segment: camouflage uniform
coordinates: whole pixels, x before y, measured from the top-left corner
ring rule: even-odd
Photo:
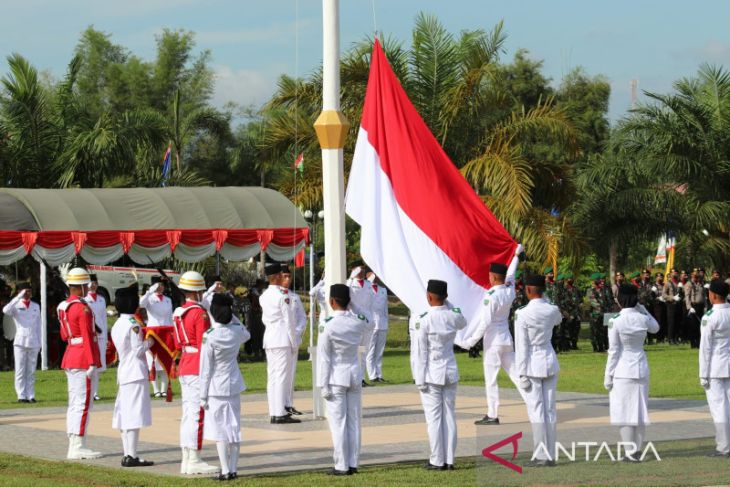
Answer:
[[[608,346],[607,330],[603,325],[603,315],[612,309],[613,300],[609,289],[596,283],[601,279],[600,275],[594,274],[592,277],[594,281],[594,285],[586,291],[586,296],[590,304],[591,310],[590,326],[591,334],[591,341],[594,352],[603,352],[607,350]]]
[[[561,273],[558,277],[557,281],[553,286],[553,303],[558,306],[564,319],[554,332],[552,339],[553,348],[558,352],[566,352],[570,350],[569,331],[569,323],[566,317],[565,289],[563,279],[564,277]]]
[[[521,271],[517,271],[515,286],[515,291],[516,297],[513,302],[510,310],[509,321],[509,329],[514,341],[514,315],[516,310],[528,304],[529,301],[527,297],[526,292],[523,281],[521,279]]]
[[[581,309],[583,302],[583,295],[580,290],[569,281],[563,287],[561,295],[562,298],[560,307],[563,314],[567,330],[568,341],[570,349],[577,350],[577,344],[580,332],[581,318]]]

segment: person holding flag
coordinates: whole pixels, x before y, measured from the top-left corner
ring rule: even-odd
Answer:
[[[173,325],[173,308],[171,299],[164,294],[167,282],[163,276],[152,276],[151,280],[152,285],[143,296],[140,300],[140,307],[144,308],[147,312],[147,327],[152,328],[156,327],[169,326]],[[167,397],[167,391],[169,383],[169,379],[159,359],[152,352],[147,351],[147,360],[155,398]]]

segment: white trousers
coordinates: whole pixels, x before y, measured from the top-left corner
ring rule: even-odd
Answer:
[[[287,414],[285,408],[287,406],[286,402],[291,393],[291,386],[290,365],[292,353],[290,347],[273,348],[265,349],[267,361],[267,394],[270,416],[283,416]]]
[[[556,394],[557,374],[547,378],[537,378],[529,377],[532,384],[531,390],[524,394],[529,418],[532,427],[533,443],[534,458],[540,460],[555,460],[556,428],[557,419],[556,408]]]
[[[102,335],[97,335],[99,352],[100,353],[101,367],[97,369],[97,375],[96,373],[92,382],[92,395],[94,396],[98,394],[99,383],[101,372],[106,371],[106,358],[107,338]]]
[[[18,399],[24,399],[28,400],[35,398],[35,374],[39,349],[37,348],[31,348],[14,345],[14,351],[15,373],[15,388]]]
[[[147,351],[146,355],[148,367],[147,368],[150,372],[154,362],[155,372],[155,379],[152,383],[154,393],[161,393],[166,392],[169,381],[169,379],[162,365],[159,360],[155,358],[151,352]]]
[[[367,358],[371,344],[373,339],[374,329],[372,328],[366,328],[361,346],[360,364],[361,370],[363,373],[363,377],[364,379],[364,374],[367,369]]]
[[[346,471],[350,468],[358,468],[361,439],[360,419],[362,398],[361,393],[361,384],[354,384],[350,387],[331,386],[333,397],[326,402],[327,412],[327,417],[332,437],[334,468],[341,471]]]
[[[370,380],[383,377],[382,370],[382,365],[383,357],[387,336],[387,330],[374,330],[367,353],[367,359],[366,357],[368,375]]]
[[[205,416],[205,410],[200,405],[199,376],[195,375],[185,375],[179,377],[182,394],[182,415],[180,427],[180,447],[198,450],[202,449],[203,436]]]
[[[438,385],[428,384],[427,392],[420,392],[426,420],[431,453],[429,462],[433,465],[440,466],[446,464],[453,465],[457,441],[457,428],[455,410],[455,403],[457,384]]]
[[[296,371],[299,348],[290,349],[290,354],[287,366],[287,380],[289,384],[288,393],[285,402],[285,407],[293,407],[293,402],[294,392],[296,380]]]
[[[710,379],[710,387],[706,391],[707,400],[715,427],[716,433],[716,451],[724,453],[730,453],[730,378],[718,379],[713,379]]]
[[[500,368],[504,369],[516,386],[519,378],[515,373],[515,354],[512,345],[495,345],[485,349],[483,357],[483,365],[487,403],[487,415],[492,418],[497,418],[499,414],[499,390],[497,378]]]
[[[84,437],[87,430],[93,403],[91,391],[92,385],[92,378],[87,377],[87,369],[66,369],[68,392],[67,427],[67,433]]]

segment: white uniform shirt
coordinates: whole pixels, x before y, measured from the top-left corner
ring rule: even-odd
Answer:
[[[29,348],[40,348],[41,344],[41,315],[40,306],[33,301],[29,301],[27,306],[19,294],[3,307],[3,313],[7,316],[12,316],[15,326],[14,345]]]
[[[459,381],[458,369],[453,349],[455,336],[458,331],[466,327],[466,321],[459,308],[449,308],[445,306],[431,306],[428,311],[419,316],[414,325],[416,336],[414,343],[416,347],[416,351],[413,363],[413,374],[416,385],[431,384],[440,385],[455,384]]]
[[[90,292],[84,299],[87,303],[93,312],[96,326],[98,327],[97,334],[101,336],[102,340],[106,340],[108,332],[107,309],[106,310],[107,304],[104,298],[101,294],[95,293],[96,299],[93,298]]]
[[[621,310],[618,316],[610,320],[608,326],[609,345],[607,363],[605,371],[605,377],[608,382],[612,378],[641,379],[649,377],[649,369],[643,345],[646,338],[647,332],[653,334],[659,332],[659,323],[640,305],[634,308],[625,308]]]
[[[173,324],[173,309],[172,302],[169,297],[155,293],[151,287],[140,300],[140,307],[146,308],[148,320],[146,325],[150,327],[163,326],[168,326]]]
[[[482,337],[484,349],[494,346],[512,346],[512,338],[509,329],[509,315],[512,304],[515,298],[515,290],[513,284],[501,284],[493,287],[485,292],[482,305],[478,317],[478,326],[468,341],[471,349]]]
[[[291,298],[288,290],[276,285],[270,285],[262,294],[259,300],[260,305],[262,309],[262,321],[265,326],[265,330],[263,340],[263,349],[289,347],[294,348],[298,348],[298,339],[296,335],[296,320],[291,303]]]
[[[202,399],[212,396],[230,396],[239,394],[247,389],[237,361],[238,355],[241,345],[250,339],[250,333],[234,315],[230,324],[224,325],[213,322],[212,327],[204,333],[200,361],[200,394]]]
[[[325,282],[322,278],[308,293],[319,306],[319,321],[320,323],[324,322],[328,314],[327,304],[326,299],[326,295]]]
[[[712,309],[705,313],[701,321],[701,334],[699,354],[699,376],[706,379],[713,378],[730,378],[730,304],[725,303],[713,305]]]
[[[295,331],[297,339],[296,347],[300,347],[302,341],[302,337],[307,325],[307,316],[301,299],[297,293],[289,291],[289,293],[291,306],[295,321]]]
[[[381,285],[377,285],[377,289],[375,286],[370,286],[373,291],[372,306],[372,314],[374,329],[377,330],[388,330],[388,293],[386,288]]]
[[[319,328],[317,363],[317,386],[325,389],[331,386],[338,386],[347,387],[360,385],[363,379],[363,374],[358,357],[358,349],[367,325],[366,321],[346,311],[337,310]]]
[[[562,316],[558,307],[551,304],[544,298],[533,299],[525,306],[518,309],[515,315],[515,358],[519,376],[538,378],[546,378],[556,375],[559,370],[558,360],[551,343],[553,328],[562,322]]]
[[[148,380],[148,372],[146,357],[146,352],[149,348],[147,343],[142,334],[141,328],[142,324],[137,321],[132,314],[121,314],[112,328],[111,337],[118,354],[119,362],[117,369],[117,383],[120,385],[138,381],[144,381]]]
[[[373,309],[373,302],[374,294],[370,281],[363,279],[352,278],[347,280],[347,284],[350,289],[350,309],[354,312],[352,313],[363,315],[372,326],[373,321],[372,317]]]

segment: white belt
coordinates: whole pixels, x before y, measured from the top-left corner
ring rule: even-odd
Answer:
[[[198,349],[196,347],[190,346],[185,346],[184,345],[183,350],[185,353],[198,353]]]
[[[69,344],[74,345],[83,344],[84,340],[83,337],[74,337],[69,339]]]

